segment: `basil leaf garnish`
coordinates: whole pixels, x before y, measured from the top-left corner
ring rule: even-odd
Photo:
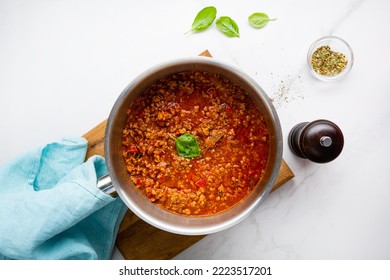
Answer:
[[[206,29],[211,25],[214,20],[216,16],[217,11],[215,7],[211,6],[210,7],[206,7],[199,12],[195,18],[192,27],[191,31],[198,31],[196,32],[202,31]]]
[[[270,19],[268,15],[264,13],[262,13],[256,12],[258,13],[254,13],[248,17],[248,20],[251,26],[258,29],[263,27],[267,25],[269,21],[273,21],[277,19]]]
[[[174,136],[169,135],[171,138],[175,140],[176,144],[176,148],[178,155],[183,157],[190,158],[196,157],[200,155],[200,151],[198,143],[195,137],[190,134],[184,134],[177,138],[172,137]]]
[[[218,29],[219,30],[227,36],[230,37],[240,37],[239,33],[239,29],[235,21],[229,17],[225,16],[221,16],[223,17],[218,18],[216,22],[216,25]]]

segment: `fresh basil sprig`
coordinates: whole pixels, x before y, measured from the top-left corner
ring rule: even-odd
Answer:
[[[273,21],[277,19],[270,19],[268,15],[264,13],[256,12],[258,13],[254,13],[248,17],[248,20],[251,26],[258,29],[263,27],[267,25],[269,21]]]
[[[230,37],[240,37],[239,30],[238,26],[234,20],[229,17],[225,16],[221,16],[223,17],[218,18],[216,22],[216,25],[218,29],[219,30],[227,36]]]
[[[199,12],[195,18],[192,27],[191,31],[195,31],[197,32],[202,31],[208,28],[213,22],[216,17],[217,11],[215,7],[213,6],[209,6],[211,7],[206,7]]]
[[[169,134],[169,135],[176,143],[176,148],[178,155],[187,158],[191,158],[196,157],[200,155],[200,151],[198,143],[194,136],[190,134],[184,134],[177,138],[175,138]]]

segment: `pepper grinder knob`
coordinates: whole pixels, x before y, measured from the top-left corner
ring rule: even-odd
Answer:
[[[338,157],[342,150],[344,145],[344,138],[341,129],[331,121],[321,119],[310,122],[306,122],[300,123],[293,127],[289,134],[288,139],[289,146],[292,152],[297,156],[308,159],[317,163],[326,163],[331,161]]]

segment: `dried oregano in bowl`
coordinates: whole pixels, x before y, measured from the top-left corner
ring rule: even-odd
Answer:
[[[340,38],[335,36],[327,36],[319,39],[314,42],[309,49],[307,58],[310,70],[314,77],[324,81],[333,81],[338,80],[346,76],[351,69],[354,61],[352,49],[350,47],[347,42]]]

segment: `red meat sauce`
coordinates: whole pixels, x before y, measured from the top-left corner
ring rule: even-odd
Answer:
[[[181,215],[200,216],[215,214],[230,208],[244,199],[255,187],[263,175],[267,161],[269,150],[269,134],[264,117],[247,93],[238,85],[218,74],[196,71],[173,74],[154,83],[131,105],[127,112],[127,119],[122,135],[123,156],[127,169],[136,187],[152,202],[164,209]],[[175,142],[170,135],[176,138],[185,133],[193,135],[199,144],[201,154],[194,158],[185,158],[178,155]]]

